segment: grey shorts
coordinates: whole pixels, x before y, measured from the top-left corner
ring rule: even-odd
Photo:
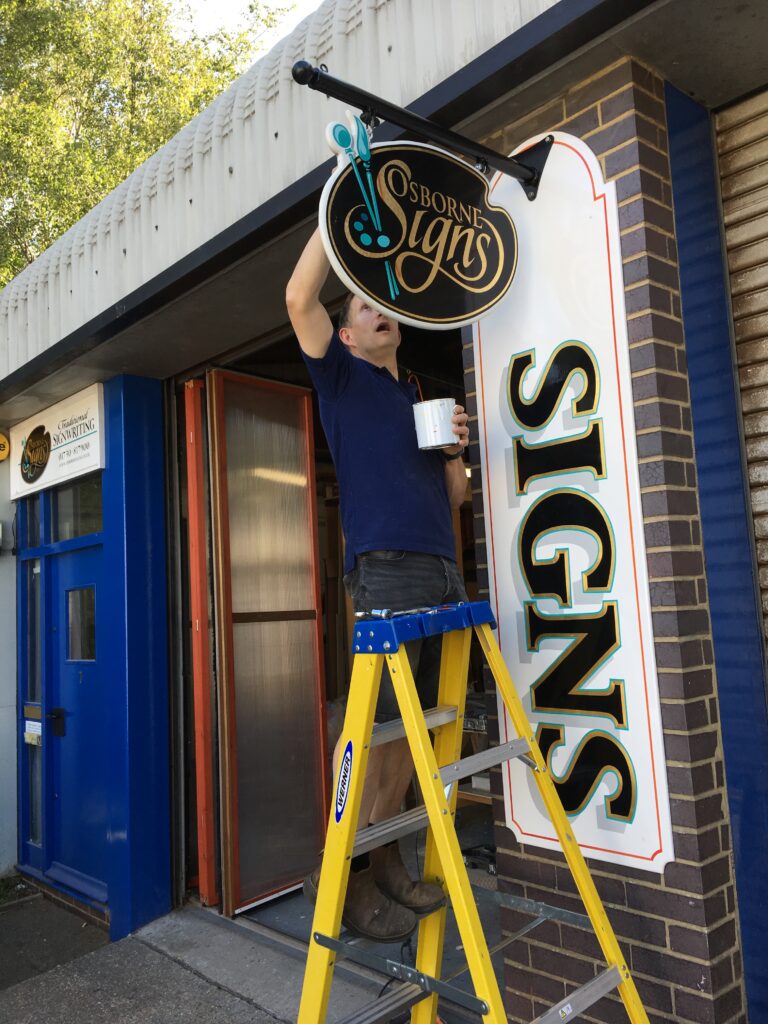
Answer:
[[[419,607],[429,607],[468,600],[462,579],[455,562],[442,556],[395,550],[367,552],[358,556],[355,568],[343,578],[355,612],[369,613],[374,609],[389,609],[396,612]],[[422,706],[426,709],[437,705],[441,642],[439,636],[408,643],[406,648]],[[377,723],[401,718],[393,686],[385,665],[375,717]]]

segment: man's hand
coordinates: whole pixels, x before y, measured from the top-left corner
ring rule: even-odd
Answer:
[[[294,270],[286,290],[286,303],[290,320],[302,350],[311,357],[322,358],[329,347],[333,332],[332,323],[319,297],[321,289],[326,280],[330,266],[317,228],[307,244]]]
[[[463,406],[457,405],[454,408],[454,414],[452,418],[453,428],[453,433],[457,436],[458,440],[456,444],[444,449],[445,453],[449,455],[457,454],[469,446],[469,440],[468,416]]]
[[[457,508],[463,503],[467,490],[467,482],[466,469],[463,459],[456,458],[445,463],[446,485],[450,504],[453,509]],[[462,406],[456,404],[452,418],[453,426],[453,432],[457,437],[457,443],[442,450],[447,455],[462,453],[469,443],[468,415]]]

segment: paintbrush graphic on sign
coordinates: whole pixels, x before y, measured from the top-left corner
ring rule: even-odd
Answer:
[[[382,228],[376,193],[370,169],[371,155],[368,134],[365,126],[360,118],[355,116],[354,120],[357,128],[357,151],[365,170],[373,207],[374,223],[378,233],[377,244],[383,249],[390,245],[390,238],[382,232]],[[396,298],[399,292],[394,273],[388,260],[385,263],[391,298]]]
[[[356,152],[353,148],[353,136],[349,128],[340,122],[334,122],[328,125],[326,131],[326,139],[330,148],[334,151],[342,163],[342,153],[347,157],[354,173],[361,194],[367,210],[367,215],[362,213],[353,225],[358,232],[361,243],[365,246],[373,245],[374,239],[368,230],[366,220],[370,217],[376,243],[383,250],[391,243],[389,237],[382,233],[382,228],[375,188],[370,168],[371,155],[367,130],[361,119],[347,111],[347,117],[356,130]],[[390,295],[393,301],[400,293],[389,260],[384,260]],[[362,163],[366,176],[368,189],[362,179],[358,165],[358,160]]]

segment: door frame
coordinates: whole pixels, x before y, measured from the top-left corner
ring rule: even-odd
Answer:
[[[301,404],[308,472],[308,529],[310,538],[312,579],[315,608],[316,726],[318,730],[321,765],[320,793],[323,806],[323,821],[328,804],[327,745],[325,718],[325,681],[322,601],[319,560],[312,394],[309,389],[222,369],[207,372],[205,389],[207,400],[214,593],[219,741],[221,887],[222,911],[228,916],[286,890],[289,886],[263,893],[257,900],[242,901],[240,890],[237,770],[236,760],[237,742],[234,666],[234,637],[231,598],[231,572],[224,397],[224,382],[233,381],[298,399]],[[204,523],[205,509],[200,506],[201,493],[195,515]],[[212,751],[208,751],[208,764],[212,759]],[[193,514],[190,496],[190,523]]]
[[[204,464],[205,446],[203,422],[204,383],[198,379],[185,382],[184,405],[188,524],[188,575],[194,722],[196,830],[197,839],[198,889],[201,902],[208,906],[218,905],[219,897],[216,864],[216,796],[214,788],[214,723],[213,719],[208,570],[208,528]]]
[[[47,535],[46,492],[41,491],[20,501],[17,506],[18,543],[19,547],[16,577],[18,618],[17,623],[18,668],[17,687],[18,813],[19,831],[17,847],[20,864],[29,866],[42,875],[46,867],[46,843],[49,832],[46,795],[49,764],[45,710],[47,706],[46,693],[49,679],[48,662],[49,653],[45,638],[49,633],[50,617],[48,610],[48,565],[46,539]],[[27,565],[38,561],[39,589],[39,621],[37,625],[40,638],[40,686],[39,699],[35,701],[27,698],[27,680],[29,669],[28,643],[30,635]],[[41,727],[40,844],[30,841],[30,771],[24,734],[26,720],[40,721]],[[39,544],[29,546],[27,512],[33,500],[38,501],[39,519]]]

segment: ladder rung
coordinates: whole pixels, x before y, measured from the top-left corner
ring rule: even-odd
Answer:
[[[357,831],[353,854],[355,856],[364,853],[427,827],[429,823],[426,807],[420,806],[402,814]],[[441,778],[444,784],[449,784],[485,768],[524,754],[530,748],[526,740],[518,739],[471,756],[441,769]],[[456,709],[452,708],[454,716]]]
[[[420,806],[395,817],[376,823],[358,831],[356,836],[353,855],[361,854],[377,848],[387,843],[401,838],[428,826],[429,822],[425,806]]]
[[[489,955],[493,956],[521,938],[547,920],[548,919],[542,916],[525,925],[515,933],[506,937],[498,943],[489,949]],[[451,982],[469,971],[469,965],[466,964],[446,977],[444,981]]]
[[[366,1004],[338,1022],[338,1024],[377,1024],[391,1020],[397,1015],[410,1009],[419,1002],[430,996],[417,986],[410,984],[402,984],[383,996]]]
[[[483,1000],[452,985],[421,972],[415,968],[370,952],[365,949],[345,943],[321,933],[313,932],[313,939],[317,944],[333,951],[339,956],[345,957],[390,977],[416,985],[424,994],[434,994],[443,997],[460,1006],[485,1016],[489,1011],[488,1005]]]
[[[559,1024],[563,1021],[569,1021],[587,1009],[620,984],[622,979],[618,969],[615,965],[610,967],[582,986],[571,993],[557,1004],[535,1019],[531,1024]]]
[[[441,780],[446,784],[459,780],[480,771],[520,756],[526,754],[530,749],[528,742],[524,739],[518,739],[491,748],[447,765],[440,769]]]
[[[496,893],[496,901],[503,906],[549,920],[555,920],[588,930],[593,930],[589,917],[585,914],[567,910],[541,902],[531,900],[508,893]]]
[[[404,738],[406,734],[402,719],[375,725],[373,730],[370,747],[377,746],[398,739]],[[456,720],[457,707],[445,705],[429,709],[423,712],[426,725],[429,730]]]

